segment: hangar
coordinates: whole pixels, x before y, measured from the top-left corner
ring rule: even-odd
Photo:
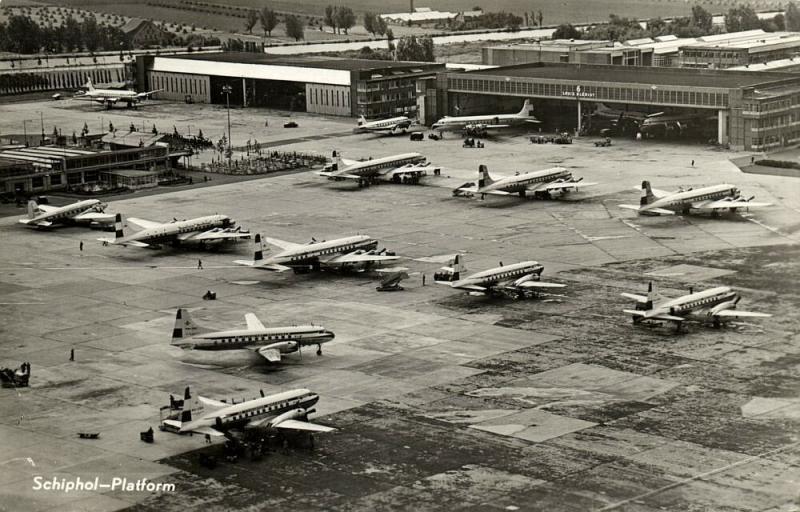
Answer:
[[[234,52],[160,57],[142,57],[142,65],[137,67],[145,74],[136,82],[151,90],[160,90],[156,98],[207,103],[225,104],[227,98],[223,91],[224,86],[231,85],[230,101],[232,105],[257,106],[344,116],[380,117],[412,112],[416,109],[416,83],[419,78],[434,75],[436,71],[444,70],[445,65],[425,62],[401,62],[310,56],[283,56]]]
[[[582,113],[600,103],[621,109],[657,112],[707,114],[716,118],[716,141],[740,150],[765,151],[800,142],[800,77],[786,73],[619,66],[535,63],[464,72],[442,72],[433,80],[424,81],[417,87],[421,92],[420,104],[426,105],[425,121],[446,115],[465,115],[518,109],[524,98],[532,98],[545,126],[580,129]]]

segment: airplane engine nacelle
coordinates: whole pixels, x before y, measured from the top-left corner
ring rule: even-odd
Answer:
[[[291,410],[281,414],[276,417],[267,424],[268,427],[273,427],[280,424],[282,422],[291,419],[296,419],[301,418],[305,419],[308,414],[313,411],[300,408]]]
[[[298,343],[295,341],[286,341],[278,343],[270,344],[269,347],[273,349],[277,349],[281,351],[296,351],[298,348]]]
[[[540,275],[543,268],[537,272],[536,272],[526,275],[519,279],[514,282],[514,285],[517,286],[521,285],[523,283],[530,281],[537,281],[540,279]]]

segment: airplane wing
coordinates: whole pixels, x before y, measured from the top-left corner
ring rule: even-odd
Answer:
[[[330,432],[335,430],[334,428],[299,420],[289,419],[281,422],[277,425],[275,425],[276,428],[285,429],[319,432]]]
[[[91,101],[99,103],[117,103],[120,99],[119,97],[105,96],[83,95],[78,95],[71,97],[74,99],[84,101]]]
[[[250,238],[250,231],[241,231],[240,228],[231,229],[223,228],[215,228],[213,229],[199,233],[187,233],[177,236],[178,240],[183,241],[218,241],[223,240],[246,239]]]
[[[45,205],[37,205],[36,209],[44,213],[49,213],[54,211],[58,209],[59,208],[51,206]]]
[[[113,222],[115,218],[115,214],[109,214],[92,211],[88,211],[78,215],[74,217],[75,220],[97,222]]]
[[[548,184],[542,187],[537,190],[563,190],[573,188],[577,189],[581,187],[586,187],[596,185],[598,184],[594,182],[570,181],[564,181],[560,182],[553,182]]]
[[[685,318],[677,316],[666,314],[662,314],[648,315],[648,311],[636,310],[623,310],[625,313],[641,317],[648,320],[657,320],[679,322],[683,322]]]
[[[151,246],[147,243],[136,241],[119,242],[114,238],[106,237],[104,238],[99,238],[96,240],[103,242],[114,245],[128,246],[128,245],[141,248],[146,248]]]
[[[192,432],[218,437],[225,436],[225,434],[211,427],[203,426],[192,430]]]
[[[273,263],[262,263],[258,261],[248,260],[234,260],[235,264],[266,270],[278,272],[282,272],[286,271],[291,270],[291,267]]]
[[[257,348],[256,352],[270,362],[276,363],[281,361],[281,354],[279,349],[275,348],[271,348],[268,346]]]
[[[359,163],[359,161],[342,158],[340,156],[339,161],[345,166],[350,166]]]
[[[625,292],[620,294],[622,296],[643,304],[647,303],[648,299],[647,296],[639,295]]]
[[[272,245],[279,247],[284,250],[288,250],[302,246],[304,244],[300,244],[281,240],[276,238],[264,237],[263,240]]]
[[[525,281],[517,285],[514,285],[514,287],[529,288],[562,288],[567,286],[563,284],[544,282],[529,280],[530,281]]]
[[[128,223],[133,224],[142,229],[148,229],[158,227],[162,225],[162,223],[147,220],[138,218],[131,217],[127,219]]]
[[[428,165],[407,165],[401,167],[395,168],[381,173],[381,176],[385,179],[390,179],[395,176],[412,175],[426,175],[428,170]]]
[[[617,206],[623,209],[633,210],[645,215],[675,215],[676,213],[671,210],[660,208],[652,208],[644,210],[638,205],[626,205],[622,204]]]
[[[510,125],[508,124],[478,124],[472,126],[478,127],[484,130],[502,129],[510,127]]]
[[[726,309],[712,315],[716,317],[727,318],[765,318],[772,317],[773,315],[764,313],[741,311],[734,309]]]
[[[360,263],[397,260],[401,258],[398,256],[392,256],[367,252],[357,252],[359,251],[337,256],[335,256],[325,261],[325,263],[330,264]]]
[[[443,284],[450,285],[454,287],[454,288],[473,291],[480,292],[486,292],[488,288],[475,285],[466,285],[454,286],[450,283],[446,282],[440,282]]]
[[[146,99],[150,97],[151,95],[164,90],[165,89],[158,89],[160,90],[156,90],[139,93],[135,97],[141,99]]]
[[[262,322],[258,319],[256,315],[252,313],[246,313],[245,318],[248,330],[264,330],[265,328]]]
[[[755,203],[739,199],[720,199],[722,200],[697,202],[692,204],[692,209],[705,210],[729,209],[732,208],[754,208],[771,206],[773,203]]]

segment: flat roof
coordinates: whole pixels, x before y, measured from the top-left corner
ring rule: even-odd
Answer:
[[[203,61],[240,64],[257,64],[338,70],[357,71],[365,71],[383,69],[400,69],[417,68],[421,66],[429,66],[438,64],[430,62],[415,62],[405,61],[401,62],[378,60],[338,58],[339,57],[283,55],[260,53],[234,52],[221,52],[217,53],[172,55],[166,57],[173,59]]]
[[[614,82],[653,85],[701,87],[733,89],[788,79],[787,74],[763,72],[757,73],[722,70],[705,70],[678,68],[656,68],[627,66],[550,64],[535,63],[510,66],[468,72],[469,75],[484,75],[520,78],[535,78],[584,82]]]

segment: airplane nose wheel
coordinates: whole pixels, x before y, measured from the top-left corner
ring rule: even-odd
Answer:
[[[318,357],[322,355],[322,352],[321,345],[318,345],[318,349],[316,353]]]

